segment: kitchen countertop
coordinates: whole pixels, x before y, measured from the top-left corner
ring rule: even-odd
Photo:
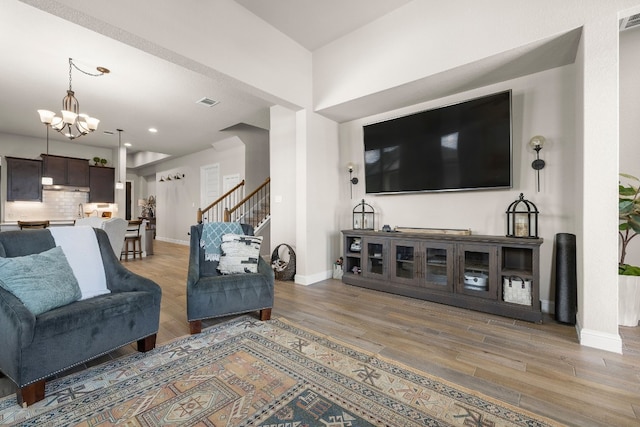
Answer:
[[[49,220],[50,222],[50,226],[63,226],[74,225],[75,219],[64,219],[62,220]],[[8,221],[0,223],[0,227],[17,227],[18,225],[17,220],[15,221]],[[23,220],[26,221],[39,221],[41,220],[37,220],[33,219],[35,220]]]
[[[76,218],[70,219],[50,220],[50,226],[67,226],[74,225]],[[0,227],[18,227],[17,221],[7,221],[0,223]],[[40,221],[43,219],[28,219],[30,220],[23,219],[23,221]],[[107,220],[111,218],[103,217],[105,218],[99,218],[103,220]],[[148,217],[143,220],[149,221]]]

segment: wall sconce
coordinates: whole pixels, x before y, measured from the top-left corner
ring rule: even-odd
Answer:
[[[353,177],[352,174],[353,174],[354,166],[351,162],[348,165],[348,170],[350,177],[349,176],[350,186],[350,191],[351,199],[353,196],[353,185],[357,185],[359,181],[357,177]]]
[[[539,171],[545,167],[545,161],[539,158],[539,152],[543,147],[546,141],[543,136],[538,135],[531,138],[529,142],[529,146],[536,152],[536,160],[533,161],[531,167],[536,170],[537,178],[537,191],[540,192],[540,173]]]
[[[160,180],[158,181],[161,182],[165,182],[165,180],[164,176],[161,176]]]
[[[176,174],[174,177],[174,179],[179,180],[185,177],[185,175],[183,174]]]

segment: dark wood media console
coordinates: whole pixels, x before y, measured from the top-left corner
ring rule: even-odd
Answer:
[[[539,296],[539,251],[542,239],[513,238],[497,236],[411,233],[403,232],[382,232],[370,230],[343,230],[344,247],[343,282],[349,284],[474,310],[535,322],[543,322]]]

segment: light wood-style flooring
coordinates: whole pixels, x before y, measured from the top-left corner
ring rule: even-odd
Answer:
[[[418,369],[569,425],[584,426],[640,426],[640,328],[619,328],[625,348],[622,355],[579,346],[575,327],[557,323],[547,316],[543,324],[535,324],[345,285],[335,280],[327,280],[310,286],[297,285],[292,282],[277,282],[273,316],[287,319],[307,328]],[[188,247],[155,240],[154,255],[139,261],[130,261],[124,264],[133,271],[155,280],[163,289],[161,321],[158,344],[190,334],[186,318],[185,286],[188,261]],[[222,320],[203,322],[204,328]]]
[[[640,426],[640,327],[630,328],[620,327],[624,350],[622,355],[579,346],[575,327],[556,323],[552,318],[546,316],[543,324],[535,324],[345,285],[335,280],[327,280],[310,286],[297,285],[292,282],[276,282],[275,303],[272,316],[288,319],[299,325],[463,386],[566,424],[576,426]],[[123,262],[130,270],[154,280],[162,287],[163,293],[158,346],[189,334],[186,312],[185,290],[189,247],[155,240],[153,255],[141,260]],[[132,344],[108,356],[115,357],[136,351]],[[204,328],[226,319],[203,321]]]

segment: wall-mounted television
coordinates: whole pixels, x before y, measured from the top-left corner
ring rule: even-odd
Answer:
[[[366,194],[378,193],[455,191],[508,188],[512,187],[512,159],[511,90],[458,103],[363,126]]]

